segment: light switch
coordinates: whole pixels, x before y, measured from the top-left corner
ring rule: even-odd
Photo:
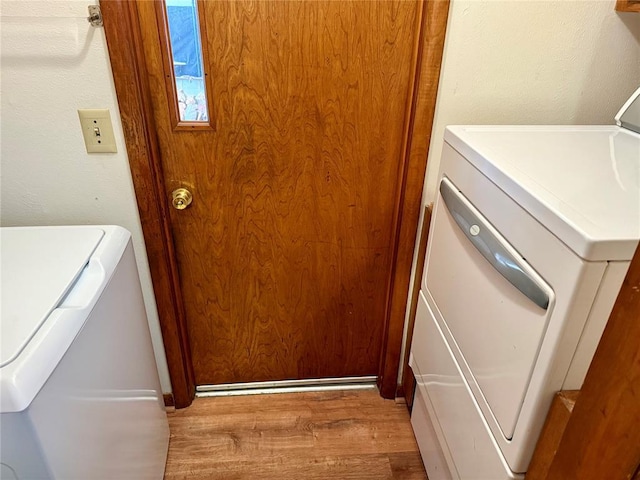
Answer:
[[[117,151],[109,109],[80,109],[78,113],[81,125],[87,153],[116,153]]]

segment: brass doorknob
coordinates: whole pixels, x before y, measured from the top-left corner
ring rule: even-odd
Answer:
[[[184,210],[192,203],[193,197],[192,193],[188,189],[184,188],[178,188],[172,192],[172,205],[175,209],[180,210]]]

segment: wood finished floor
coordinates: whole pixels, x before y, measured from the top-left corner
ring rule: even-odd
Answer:
[[[280,394],[196,399],[191,407],[168,414],[171,433],[165,480],[189,479],[261,480],[316,479],[381,479],[426,480],[427,478],[412,431],[406,406],[381,398],[376,390]]]

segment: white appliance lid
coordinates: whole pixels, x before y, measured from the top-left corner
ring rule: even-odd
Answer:
[[[640,238],[640,135],[615,126],[450,126],[445,133],[445,141],[465,157],[486,176],[582,258],[592,261],[631,259]]]
[[[1,284],[0,311],[0,367],[3,367],[16,359],[48,317],[61,301],[83,269],[104,235],[104,231],[99,228],[75,227],[0,228],[0,280]]]

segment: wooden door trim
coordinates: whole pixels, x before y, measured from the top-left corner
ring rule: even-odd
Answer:
[[[190,405],[195,393],[195,384],[175,254],[158,145],[152,111],[135,2],[131,0],[101,0],[106,36],[130,165],[147,251],[176,407],[182,408]],[[409,101],[411,107],[408,115],[403,159],[400,163],[392,255],[392,266],[387,291],[386,314],[378,378],[378,386],[383,397],[395,398],[410,276],[421,204],[421,199],[440,71],[449,6],[449,0],[425,0],[422,5],[419,33],[416,46],[414,83]]]
[[[422,201],[422,194],[435,109],[449,8],[449,0],[424,0],[423,5],[415,62],[415,77],[405,140],[404,158],[400,165],[395,232],[392,254],[392,267],[388,290],[385,331],[384,331],[378,380],[378,386],[383,397],[392,399],[396,396],[406,309],[416,236]]]
[[[195,382],[190,359],[190,352],[174,247],[170,228],[168,206],[165,195],[159,150],[151,107],[148,80],[146,75],[135,3],[127,0],[102,0],[100,4],[104,20],[104,27],[132,176],[149,262],[175,404],[178,409],[191,404],[195,394]]]

